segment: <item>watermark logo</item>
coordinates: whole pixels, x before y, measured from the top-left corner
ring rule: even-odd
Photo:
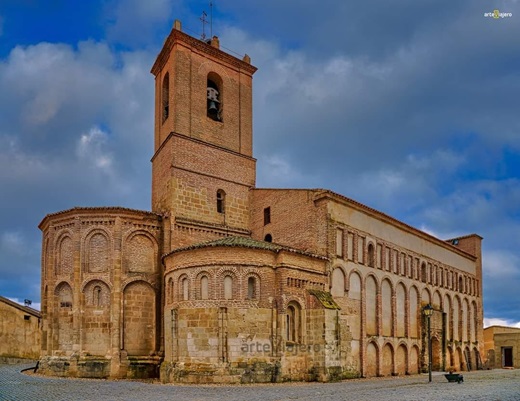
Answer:
[[[278,344],[274,344],[270,341],[262,342],[252,342],[242,341],[241,350],[243,353],[256,354],[267,354],[278,351],[294,354],[317,353],[327,350],[333,352],[337,351],[337,344],[332,343],[324,344],[304,344],[288,343],[283,346],[280,340]]]
[[[496,9],[492,11],[494,12],[488,12],[484,13],[484,17],[487,17],[496,19],[507,18],[512,17],[512,13],[508,12],[501,12],[497,9]]]

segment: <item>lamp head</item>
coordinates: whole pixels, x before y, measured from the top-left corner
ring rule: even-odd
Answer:
[[[427,304],[423,309],[423,314],[428,317],[432,315],[434,310],[431,304]]]

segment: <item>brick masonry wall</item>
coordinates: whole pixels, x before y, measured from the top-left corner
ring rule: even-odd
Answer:
[[[213,46],[189,37],[180,31],[180,25],[176,25],[170,34],[152,70],[156,77],[155,154],[153,158],[152,197],[152,210],[169,214],[173,232],[164,248],[172,249],[202,239],[219,238],[221,230],[210,234],[211,228],[207,227],[203,234],[200,230],[201,225],[218,225],[234,233],[249,234],[249,189],[255,185],[255,161],[252,157],[252,75],[256,69],[247,62],[241,61],[218,50],[218,41],[214,41]],[[218,84],[220,104],[222,108],[222,121],[215,121],[207,116],[207,82],[209,77]],[[225,213],[217,212],[216,197],[218,189],[225,192]],[[182,230],[176,224],[177,217],[184,219],[182,227],[191,226],[185,220],[192,220],[197,223],[193,225],[195,232]],[[168,94],[169,111],[168,118],[163,119],[163,107],[165,93]],[[169,77],[169,84],[165,91],[164,84],[167,73]]]
[[[171,131],[192,137],[250,156],[252,152],[252,74],[254,69],[237,68],[237,63],[230,63],[227,57],[210,46],[198,41],[194,42],[191,38],[176,35],[176,40],[170,50],[169,56],[156,77],[156,105],[161,104],[162,84],[165,74],[169,72],[170,80],[170,116],[162,123],[162,107],[156,109],[156,129],[161,132],[156,136],[162,143]],[[214,121],[206,116],[207,82],[208,74],[216,74],[221,82],[219,89],[222,112],[222,121]],[[156,150],[161,146],[156,143]]]
[[[218,225],[225,229],[240,230],[244,233],[249,233],[249,189],[255,184],[255,160],[180,136],[175,135],[170,137],[167,144],[153,161],[154,178],[152,192],[153,211],[168,212],[173,223],[179,218],[194,220],[200,224],[213,225]],[[186,240],[180,233],[171,237],[171,249],[191,242]],[[217,211],[217,193],[224,190],[223,213]],[[170,148],[175,149],[175,156],[170,152]],[[218,234],[213,236],[208,238],[218,238]],[[165,160],[170,157],[169,162]]]
[[[278,243],[318,254],[325,255],[327,251],[327,232],[326,209],[321,205],[314,205],[314,190],[259,189],[252,189],[251,194],[251,222],[252,238],[263,241],[267,233],[271,235],[274,243]],[[271,222],[264,226],[264,210],[269,206],[271,210]]]

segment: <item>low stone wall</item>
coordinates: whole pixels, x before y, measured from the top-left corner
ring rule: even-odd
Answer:
[[[271,362],[259,361],[250,363],[243,362],[235,363],[223,363],[216,365],[199,363],[201,364],[172,363],[166,362],[161,365],[161,382],[166,383],[214,384],[232,384],[265,383],[278,382],[281,380],[279,362]]]
[[[39,365],[38,372],[44,375],[62,377],[76,377],[106,379],[150,379],[159,377],[159,368],[161,359],[157,357],[131,357],[125,358],[120,362],[115,362],[108,358],[87,356],[79,358],[73,357],[41,357]]]
[[[0,364],[5,364],[9,365],[16,364],[32,364],[36,365],[37,361],[38,360],[21,358],[14,357],[10,357],[0,356]]]

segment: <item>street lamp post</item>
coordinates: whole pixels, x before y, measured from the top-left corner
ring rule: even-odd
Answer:
[[[432,380],[432,355],[431,332],[431,317],[433,313],[434,310],[430,303],[423,308],[423,314],[427,319],[427,330],[428,352],[428,366],[429,382],[433,381]]]

